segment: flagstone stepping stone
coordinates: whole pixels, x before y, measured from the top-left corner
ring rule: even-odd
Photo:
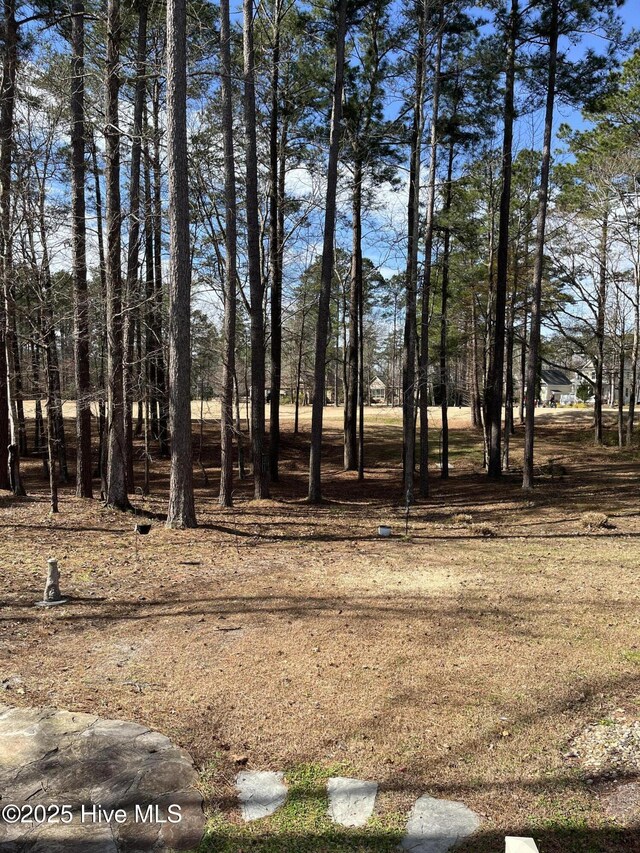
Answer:
[[[328,813],[333,822],[347,827],[359,827],[364,825],[373,813],[377,791],[377,783],[356,779],[340,777],[333,777],[328,780],[327,789],[329,801]]]
[[[138,724],[48,708],[11,708],[0,704],[0,808],[5,810],[0,825],[0,850],[4,853],[141,853],[152,850],[188,850],[198,846],[203,834],[205,822],[202,797],[194,787],[197,777],[191,758],[163,735]],[[13,823],[7,819],[6,807],[10,804],[22,809],[32,807],[33,823]],[[69,806],[64,814],[56,813],[54,806]],[[58,822],[48,823],[49,816]]]
[[[236,786],[238,790],[242,817],[247,822],[263,818],[271,815],[284,804],[287,794],[287,788],[284,782],[284,776],[283,772],[261,771],[241,771],[236,778]]]
[[[477,829],[480,824],[479,816],[459,802],[442,800],[425,795],[417,800],[409,816],[406,834],[401,844],[401,849],[413,853],[444,853]]]

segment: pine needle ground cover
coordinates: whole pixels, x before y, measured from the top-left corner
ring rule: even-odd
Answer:
[[[542,851],[639,851],[638,825],[622,826],[608,817],[601,800],[612,785],[635,777],[628,768],[616,776],[586,768],[571,754],[571,742],[588,727],[608,719],[629,723],[640,716],[640,593],[637,585],[640,463],[635,452],[593,447],[589,411],[555,410],[539,415],[540,481],[534,495],[523,495],[517,471],[492,485],[481,471],[481,440],[467,428],[468,411],[453,412],[453,469],[448,483],[433,477],[431,498],[411,510],[407,525],[399,499],[400,414],[384,409],[369,411],[367,475],[363,486],[341,470],[341,411],[326,409],[325,504],[310,508],[305,502],[308,422],[298,438],[286,432],[283,477],[269,501],[250,502],[250,484],[238,484],[235,509],[218,508],[215,420],[204,423],[204,460],[211,486],[198,483],[199,529],[183,532],[165,529],[167,464],[153,460],[151,497],[135,505],[151,517],[151,533],[135,543],[133,516],[74,499],[71,488],[61,490],[60,515],[51,517],[40,461],[25,464],[28,499],[1,498],[0,547],[4,592],[0,613],[0,680],[6,705],[49,705],[137,721],[167,734],[196,757],[211,818],[202,851],[387,851],[398,843],[406,813],[421,794],[463,801],[483,818],[482,830],[460,850],[478,853],[501,850],[505,834],[535,836]],[[336,770],[380,783],[375,816],[364,830],[337,829],[326,820],[324,780]],[[235,773],[244,768],[284,770],[292,796],[281,812],[254,825],[241,824],[233,789]],[[41,597],[48,556],[58,557],[68,606],[46,610],[32,606]],[[605,513],[608,526],[585,529],[581,516],[587,512]],[[378,523],[390,523],[394,535],[385,541],[376,536]],[[512,462],[520,465],[521,433],[512,442]],[[437,415],[434,411],[432,458],[437,463]],[[485,538],[473,525],[490,526],[494,535]]]

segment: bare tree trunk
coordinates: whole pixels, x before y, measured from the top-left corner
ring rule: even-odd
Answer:
[[[154,82],[152,100],[154,147],[153,172],[154,230],[154,286],[155,290],[154,305],[154,334],[157,342],[155,360],[157,410],[157,437],[161,457],[169,456],[168,432],[167,384],[163,340],[162,315],[163,299],[162,252],[162,178],[160,141],[161,137],[160,124],[160,82],[157,77]]]
[[[407,260],[405,278],[406,301],[403,346],[402,373],[403,441],[403,497],[407,507],[414,502],[415,436],[415,396],[417,329],[416,303],[420,181],[421,148],[424,122],[423,111],[426,59],[426,26],[427,4],[416,2],[416,10],[420,18],[416,62],[415,90],[410,149],[407,248]]]
[[[67,483],[69,479],[68,473],[61,390],[60,364],[55,331],[54,316],[51,293],[52,287],[50,268],[44,235],[40,238],[43,248],[43,302],[41,314],[43,325],[42,332],[45,348],[48,397],[48,417],[51,417],[55,448],[62,482]]]
[[[54,433],[53,412],[51,396],[47,396],[47,445],[48,465],[50,492],[50,501],[51,513],[55,514],[59,512],[58,501],[58,493],[56,469],[55,438]]]
[[[599,251],[599,279],[597,301],[596,334],[597,355],[595,361],[595,370],[596,374],[595,383],[594,421],[595,435],[595,444],[600,446],[603,442],[603,420],[602,416],[603,394],[604,353],[605,339],[605,320],[607,289],[607,272],[608,236],[608,211],[604,217],[601,227],[601,239]]]
[[[282,8],[282,0],[274,0],[273,13],[274,22],[272,56],[271,93],[271,110],[269,134],[269,157],[270,161],[269,190],[269,260],[271,287],[271,362],[269,462],[271,480],[276,483],[279,478],[280,424],[280,401],[282,358],[282,289],[283,229],[281,228],[284,198],[284,170],[286,153],[278,149],[280,36]],[[286,138],[281,141],[282,148],[286,147]]]
[[[147,17],[148,13],[147,0],[138,0],[138,22],[137,45],[130,174],[130,188],[129,231],[128,238],[124,325],[123,337],[124,363],[123,372],[125,407],[124,411],[125,429],[125,456],[128,490],[133,493],[134,487],[133,444],[133,383],[134,339],[136,320],[136,315],[139,311],[138,282],[140,262],[140,233],[141,203],[140,194],[143,121],[146,90],[147,58]]]
[[[358,439],[357,426],[359,374],[358,370],[360,346],[359,335],[359,325],[360,290],[362,284],[362,164],[358,156],[354,165],[352,208],[352,250],[349,301],[349,334],[347,352],[347,378],[345,386],[344,425],[344,470],[354,470],[358,469]]]
[[[472,289],[471,298],[471,346],[472,350],[471,357],[471,393],[472,423],[474,427],[482,430],[484,436],[483,413],[483,409],[479,379],[480,363],[478,351],[478,327],[477,304],[475,292]]]
[[[238,476],[240,480],[245,479],[244,452],[244,437],[242,431],[242,425],[240,413],[240,404],[239,385],[237,377],[237,369],[233,376],[235,392],[234,398],[235,402],[236,431],[238,454],[237,458],[238,470]]]
[[[524,305],[523,318],[523,322],[522,341],[520,355],[520,390],[519,413],[519,421],[520,425],[525,425],[525,396],[526,374],[527,342],[527,321],[528,315],[527,306],[528,300],[527,289],[525,285],[523,296]],[[529,253],[525,252],[525,265]]]
[[[440,77],[442,46],[442,22],[440,22],[435,54],[432,105],[429,164],[427,186],[427,203],[425,229],[424,268],[422,290],[421,324],[419,364],[419,386],[420,444],[419,469],[419,492],[421,497],[427,497],[429,492],[428,467],[428,419],[429,309],[431,289],[432,257],[434,225],[435,190],[436,178],[438,137],[438,118],[441,81]]]
[[[91,391],[89,353],[89,310],[87,280],[86,247],[85,162],[84,91],[84,17],[85,13],[84,0],[73,0],[71,25],[72,57],[71,103],[72,195],[74,313],[74,358],[76,393],[76,496],[90,499],[93,495],[91,457]]]
[[[107,250],[106,270],[107,276],[107,377],[108,386],[107,437],[106,504],[116,508],[125,509],[129,507],[125,457],[124,395],[123,390],[123,341],[121,251],[120,151],[119,111],[118,106],[119,93],[120,47],[122,34],[120,10],[120,0],[107,0],[106,118],[105,126]]]
[[[327,179],[321,275],[321,289],[318,309],[314,371],[314,392],[312,408],[312,421],[308,497],[310,502],[317,503],[322,500],[321,483],[321,465],[323,410],[325,402],[326,373],[325,368],[331,293],[334,265],[334,245],[336,214],[336,201],[338,166],[343,108],[343,99],[347,2],[343,0],[338,0],[336,11],[336,33],[334,79]]]
[[[254,22],[253,17],[254,13],[253,0],[243,0],[244,99],[246,171],[247,251],[249,276],[251,343],[251,434],[254,483],[254,497],[258,500],[269,496],[268,471],[264,463],[265,459],[265,335],[263,305],[264,285],[261,269],[261,248],[259,220],[255,87],[255,56],[253,36]]]
[[[451,231],[447,224],[444,231],[444,240],[442,265],[440,349],[440,383],[442,428],[441,479],[448,479],[449,473],[449,448],[448,403],[449,390],[448,375],[448,292]],[[452,198],[452,180],[454,153],[454,143],[452,138],[449,144],[444,210],[445,220],[447,220],[451,208]]]
[[[6,343],[6,323],[4,307],[4,301],[0,296],[0,489],[10,489],[8,468],[9,422],[7,380]]]
[[[545,237],[551,152],[552,133],[557,57],[558,29],[558,0],[552,0],[549,42],[549,65],[541,173],[538,203],[538,217],[536,231],[536,249],[534,272],[527,368],[525,430],[523,477],[523,489],[528,490],[533,488],[534,478],[535,392],[540,352],[541,308]]]
[[[640,355],[640,270],[636,268],[634,273],[635,279],[634,322],[633,340],[631,358],[631,377],[626,428],[626,445],[631,447],[633,440],[638,374],[638,363]]]
[[[364,452],[365,448],[364,441],[364,358],[364,282],[362,268],[361,262],[357,292],[358,338],[358,409],[359,413],[358,430],[358,480],[363,482],[365,461]],[[370,381],[368,405],[371,405],[370,392]],[[361,245],[358,251],[361,255]]]
[[[14,141],[14,125],[15,85],[18,57],[18,28],[15,15],[15,0],[4,0],[4,47],[2,65],[2,78],[0,86],[0,239],[1,243],[0,262],[0,283],[2,287],[2,295],[6,368],[6,382],[10,453],[9,486],[16,496],[26,494],[20,474],[19,422],[16,393],[16,373],[14,340],[16,334],[11,223],[11,175]]]
[[[14,356],[15,384],[15,389],[16,405],[18,420],[18,429],[20,457],[26,456],[28,452],[26,428],[24,409],[24,397],[23,393],[24,389],[22,378],[21,357],[20,346],[17,331],[13,338]]]
[[[186,59],[186,0],[167,0],[167,166],[169,186],[169,281],[170,303],[169,348],[169,414],[171,441],[171,463],[170,488],[167,527],[178,528],[192,528],[196,526],[193,485],[190,383],[191,358],[190,337],[190,307],[191,273],[190,262],[188,152],[186,110],[187,88]]]
[[[236,241],[237,237],[236,182],[234,156],[231,52],[231,35],[229,0],[221,0],[220,10],[221,18],[220,40],[221,50],[221,76],[224,149],[225,219],[224,319],[222,352],[223,370],[221,401],[221,475],[219,500],[220,506],[232,506],[233,481],[234,389],[237,293],[236,288]]]
[[[624,417],[624,381],[625,355],[624,338],[625,336],[624,323],[621,330],[619,353],[619,365],[617,397],[618,395],[617,407],[618,443],[620,450],[624,447],[625,440]]]
[[[503,468],[509,471],[510,463],[510,437],[515,434],[514,417],[514,379],[513,375],[514,363],[514,345],[515,335],[514,328],[519,269],[518,247],[517,240],[513,250],[512,271],[512,289],[507,319],[506,342],[506,361],[505,378],[506,382],[505,397],[505,409],[503,455]]]
[[[34,340],[32,340],[30,345],[31,353],[31,371],[33,391],[35,398],[34,443],[34,455],[40,455],[46,454],[46,444],[41,394],[39,349]],[[40,320],[40,311],[36,311],[36,327],[39,331],[41,327]]]
[[[297,357],[296,372],[296,387],[295,398],[294,421],[294,435],[298,435],[299,431],[299,411],[301,387],[301,380],[304,340],[306,313],[306,306],[303,300],[301,327]]]
[[[98,248],[101,302],[102,314],[106,316],[107,296],[106,266],[104,242],[101,187],[95,139],[92,133],[89,140],[95,192],[96,225]],[[103,499],[106,495],[106,472],[104,468],[105,455],[104,450],[104,445],[106,441],[106,388],[105,365],[107,348],[106,331],[106,322],[101,328],[100,355],[100,363],[98,385],[99,392],[98,403],[99,416],[98,423],[99,446],[98,451],[98,467],[97,472],[101,482],[101,490]]]
[[[511,193],[513,126],[515,114],[514,100],[516,43],[519,20],[519,0],[511,0],[511,9],[509,18],[504,105],[503,116],[504,122],[502,156],[502,186],[500,202],[498,246],[494,313],[494,325],[491,344],[488,378],[486,390],[489,450],[488,475],[492,478],[500,478],[502,471],[502,460],[501,455],[505,328],[509,246],[509,228]]]

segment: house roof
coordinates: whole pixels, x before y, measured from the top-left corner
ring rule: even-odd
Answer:
[[[371,381],[370,386],[372,388],[382,388],[382,389],[386,388],[385,384],[384,383],[379,377],[375,376],[373,380]]]
[[[548,385],[572,385],[571,380],[561,371],[557,369],[553,369],[543,369],[541,372],[542,381]]]

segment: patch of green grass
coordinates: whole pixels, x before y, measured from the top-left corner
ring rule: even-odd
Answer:
[[[326,784],[328,777],[347,773],[344,765],[328,767],[313,764],[294,767],[284,774],[289,790],[286,803],[273,816],[247,824],[231,823],[221,811],[210,816],[198,853],[244,853],[251,850],[263,853],[339,853],[346,850],[355,853],[389,853],[396,850],[403,835],[406,816],[397,814],[372,817],[365,827],[354,829],[343,828],[332,823],[327,816]]]
[[[602,848],[602,839],[611,828],[606,820],[602,819],[594,823],[591,805],[586,797],[579,794],[575,796],[558,798],[545,796],[540,798],[537,811],[538,816],[531,821],[531,836],[552,837],[564,853],[601,853],[609,847]]]
[[[625,660],[630,662],[636,664],[640,665],[640,651],[634,650],[627,650],[623,652],[622,656]]]

